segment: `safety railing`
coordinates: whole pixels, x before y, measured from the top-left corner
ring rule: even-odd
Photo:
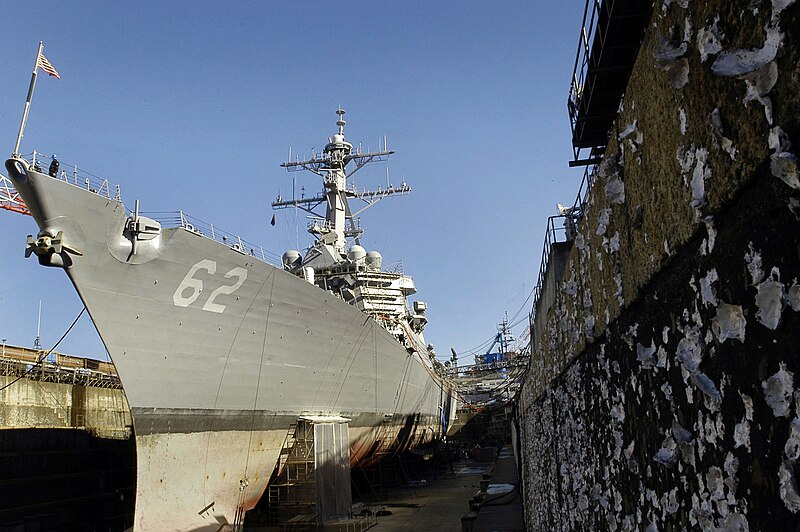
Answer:
[[[242,254],[251,256],[274,266],[279,266],[281,262],[281,257],[272,252],[266,250],[260,245],[251,242],[234,233],[224,230],[213,224],[206,222],[183,211],[143,211],[139,214],[152,218],[168,228],[181,227],[193,233],[219,242]]]
[[[49,173],[52,177],[110,199],[121,202],[121,190],[119,185],[110,185],[109,180],[78,168],[77,164],[65,163],[59,160],[57,169],[53,166],[54,156],[46,156],[35,150],[30,154],[22,156],[37,172]]]
[[[585,87],[586,80],[590,58],[591,46],[595,36],[597,15],[600,7],[600,0],[586,0],[584,10],[577,52],[570,84],[568,99],[568,109],[573,139],[575,138],[578,121],[579,110],[587,106],[583,99],[586,94]],[[581,148],[573,147],[575,161],[579,160]],[[590,96],[591,91],[587,91]]]
[[[8,356],[0,357],[0,375],[11,377],[19,377],[42,382],[48,382],[88,386],[102,388],[120,389],[122,386],[119,378],[116,374],[79,367],[73,367],[69,365],[64,365],[46,360],[35,362]]]
[[[553,243],[566,242],[574,239],[575,233],[576,220],[568,213],[562,214],[548,217],[547,225],[541,258],[539,272],[535,289],[534,287],[532,309],[530,315],[530,323],[532,324],[534,320],[537,307],[542,294],[548,265],[551,257]],[[556,227],[556,220],[562,221],[561,227]]]

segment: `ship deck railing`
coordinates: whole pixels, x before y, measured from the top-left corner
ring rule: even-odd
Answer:
[[[51,177],[110,199],[121,202],[121,190],[119,185],[112,186],[109,182],[108,178],[103,178],[78,167],[77,164],[65,163],[59,159],[59,168],[56,175]],[[53,156],[46,156],[35,150],[29,154],[20,156],[25,160],[37,171],[48,174],[49,166],[53,160]]]
[[[163,227],[170,228],[181,227],[195,234],[214,240],[227,246],[236,252],[253,257],[266,263],[276,266],[281,265],[281,258],[276,254],[266,250],[260,245],[251,242],[234,233],[225,230],[191,215],[184,211],[142,211],[140,214],[151,218],[161,223]]]
[[[281,264],[280,257],[276,254],[265,250],[262,246],[243,239],[238,235],[224,230],[182,211],[168,211],[164,212],[141,212],[140,214],[150,217],[158,221],[165,227],[182,227],[196,234],[207,237],[229,246],[232,250],[254,257],[274,266]],[[51,177],[115,201],[122,202],[120,185],[110,185],[109,180],[78,168],[76,164],[63,163],[59,160],[60,165],[56,176]],[[54,157],[45,156],[35,149],[32,153],[20,156],[39,172],[48,173],[49,166]],[[129,209],[128,214],[134,215]]]

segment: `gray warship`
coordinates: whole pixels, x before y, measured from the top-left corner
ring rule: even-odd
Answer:
[[[339,109],[336,132],[319,155],[282,164],[288,170],[308,170],[322,178],[323,190],[317,197],[275,201],[273,208],[301,208],[311,213],[308,231],[316,238],[306,252],[287,251],[278,265],[271,265],[238,238],[221,238],[219,231],[203,229],[181,213],[174,226],[143,214],[137,201],[131,211],[106,187],[98,189],[58,171],[44,172],[35,161],[14,153],[4,166],[38,226],[38,234],[28,236],[26,253],[43,265],[63,268],[87,309],[118,372],[131,409],[136,442],[137,476],[134,530],[216,530],[240,527],[244,514],[261,499],[287,441],[299,421],[333,425],[351,465],[372,463],[389,453],[429,443],[444,435],[457,410],[452,386],[437,371],[433,353],[423,337],[426,303],[408,300],[416,292],[412,278],[398,271],[384,271],[379,252],[366,252],[359,241],[362,230],[349,204],[354,199],[370,204],[386,196],[409,192],[407,184],[376,191],[357,191],[348,179],[368,162],[383,160],[393,151],[362,152],[344,139],[344,111]],[[324,216],[312,214],[324,205]]]

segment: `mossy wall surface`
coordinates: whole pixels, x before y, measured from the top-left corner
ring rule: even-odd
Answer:
[[[794,530],[799,524],[800,393],[793,377],[800,380],[800,190],[793,144],[800,145],[800,5],[791,0],[725,1],[657,1],[603,162],[599,166],[556,299],[545,320],[521,398],[522,458],[526,518],[529,529],[701,529],[759,530],[778,525]]]

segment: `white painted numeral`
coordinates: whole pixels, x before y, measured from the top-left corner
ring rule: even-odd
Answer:
[[[204,259],[192,266],[176,289],[173,295],[173,301],[176,306],[183,307],[188,307],[197,301],[203,289],[203,280],[194,277],[198,271],[204,270],[211,275],[216,274],[217,266],[215,261]],[[223,285],[214,290],[202,308],[204,310],[221,314],[227,307],[214,302],[218,296],[232,294],[242,286],[247,277],[247,269],[240,267],[235,267],[223,276],[227,279],[237,277],[234,285]]]
[[[213,302],[219,295],[226,294],[231,294],[240,288],[246,279],[247,277],[247,270],[241,267],[237,267],[225,274],[225,278],[237,277],[238,281],[234,284],[229,286],[223,285],[213,291],[207,302],[203,307],[204,310],[221,313],[225,310],[226,306],[219,304]]]
[[[193,277],[200,269],[204,270],[213,275],[216,271],[217,263],[209,259],[205,259],[192,266],[182,281],[177,288],[173,295],[173,301],[176,306],[185,307],[189,306],[197,300],[203,288],[203,284],[202,280]],[[193,290],[188,297],[182,294],[189,289]]]

